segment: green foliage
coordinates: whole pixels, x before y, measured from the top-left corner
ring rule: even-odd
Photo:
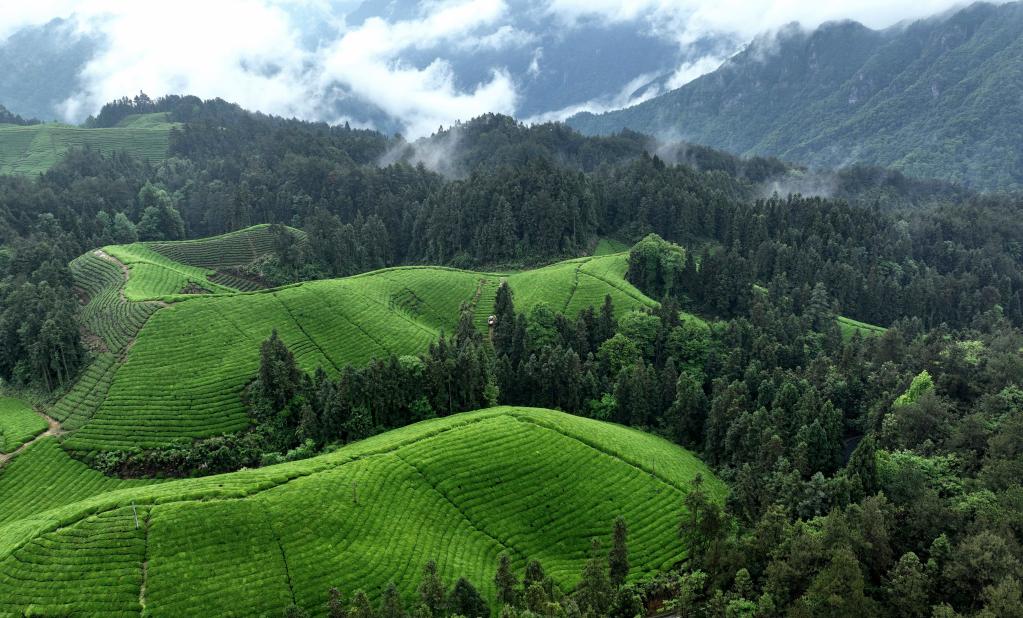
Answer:
[[[921,397],[925,393],[933,391],[934,387],[933,380],[929,372],[925,370],[914,377],[908,389],[893,402],[893,408],[898,408],[909,404],[916,403]]]
[[[218,257],[222,266],[242,264],[264,248],[269,229],[264,227],[201,241],[177,243],[145,243],[106,247],[106,251],[127,263],[131,270],[125,292],[129,300],[161,298],[194,283],[221,294],[176,296],[181,302],[146,319],[156,307],[147,303],[126,302],[117,295],[117,266],[97,256],[85,256],[75,263],[83,274],[94,272],[97,305],[91,302],[85,311],[100,332],[109,332],[110,349],[134,334],[135,323],[146,323],[119,369],[108,360],[90,367],[87,392],[75,392],[60,415],[84,425],[68,442],[76,450],[166,446],[179,437],[198,438],[244,429],[248,423],[240,394],[258,368],[258,354],[251,340],[263,341],[276,326],[280,339],[294,354],[298,368],[308,373],[320,366],[333,376],[345,364],[364,364],[376,356],[423,353],[442,331],[455,332],[461,304],[468,304],[476,326],[483,329],[497,299],[498,279],[489,275],[439,268],[395,268],[342,280],[303,283],[260,294],[227,294],[229,289],[212,281],[209,267]],[[622,279],[624,256],[616,255],[524,272],[508,277],[509,290],[525,290],[515,295],[518,308],[547,316],[547,320],[533,320],[533,337],[548,342],[554,333],[554,313],[542,307],[565,291],[557,277],[579,277],[591,282],[580,286],[572,300],[557,300],[573,306],[585,299],[611,297],[613,305],[623,308],[653,305]],[[353,415],[353,437],[370,435],[374,419]],[[550,280],[549,298],[540,297],[534,283]],[[122,314],[129,321],[121,327],[111,327]],[[149,419],[141,430],[137,419]],[[175,394],[153,398],[152,393]],[[168,255],[195,265],[174,261]],[[248,252],[240,247],[255,244]],[[149,402],[141,410],[138,401]],[[475,405],[488,405],[485,398]]]

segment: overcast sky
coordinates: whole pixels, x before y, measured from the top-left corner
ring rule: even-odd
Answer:
[[[450,65],[442,58],[417,69],[401,59],[410,50],[451,46],[496,48],[529,44],[529,36],[508,26],[515,0],[440,0],[421,2],[417,16],[404,21],[369,20],[355,28],[346,24],[345,14],[359,5],[359,0],[178,0],[171,4],[120,0],[32,0],[5,5],[0,41],[21,27],[42,24],[58,17],[69,19],[79,33],[102,34],[108,44],[83,68],[84,88],[65,101],[61,111],[71,120],[96,112],[104,102],[143,90],[152,96],[184,92],[205,98],[220,97],[268,113],[334,121],[324,103],[339,84],[407,123],[409,136],[425,135],[442,126],[489,111],[515,114],[517,100],[515,82],[502,66],[489,67],[487,80],[458,89]],[[809,29],[829,20],[849,18],[877,28],[941,12],[962,4],[945,0],[861,0],[853,2],[818,0],[535,0],[532,7],[565,29],[582,20],[627,21],[683,46],[712,33],[736,35],[744,40],[796,20]],[[719,57],[680,67],[674,86],[716,67]]]

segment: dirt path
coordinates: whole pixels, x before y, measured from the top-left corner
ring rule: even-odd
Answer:
[[[93,250],[93,255],[117,265],[121,270],[126,284],[130,276],[130,269],[122,262],[120,260],[100,249]],[[119,296],[122,302],[128,302],[124,292],[124,285],[119,290]]]
[[[126,285],[130,277],[130,268],[125,264],[115,257],[107,253],[101,249],[96,249],[92,253],[98,257],[114,264],[120,268],[122,273]],[[125,303],[131,302],[125,297],[125,287],[123,284],[118,292],[120,300]],[[167,307],[171,305],[163,300],[143,301],[146,302],[151,302],[163,307]]]
[[[58,436],[65,433],[59,422],[53,418],[37,410],[35,411],[46,420],[49,428],[11,453],[5,454],[0,454],[0,467],[2,467],[11,459],[26,450],[35,443],[49,436]]]

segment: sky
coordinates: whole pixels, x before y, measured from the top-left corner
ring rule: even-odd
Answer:
[[[398,19],[373,18],[351,25],[345,17],[360,4],[359,0],[177,0],[172,4],[120,0],[35,0],[6,5],[0,29],[0,42],[22,27],[43,24],[55,18],[67,19],[77,35],[100,36],[106,42],[82,69],[81,88],[61,103],[59,112],[70,121],[95,113],[106,101],[143,91],[152,96],[173,93],[222,98],[265,113],[336,122],[346,121],[330,103],[338,97],[355,95],[405,123],[408,137],[418,137],[489,111],[514,115],[521,97],[515,78],[504,66],[489,66],[478,83],[460,84],[450,62],[440,56],[427,64],[407,62],[408,54],[426,49],[493,50],[536,44],[531,34],[514,28],[515,11],[530,10],[559,29],[570,29],[584,22],[631,23],[683,48],[711,33],[745,40],[795,21],[810,29],[830,19],[854,19],[876,29],[946,11],[958,5],[947,0],[861,0],[854,2],[810,0],[527,0],[491,0],[424,0],[415,11]],[[674,88],[717,67],[724,58],[708,56],[680,65],[668,84]],[[573,110],[593,109],[596,103],[581,101]],[[612,98],[612,106],[634,102],[621,96]]]

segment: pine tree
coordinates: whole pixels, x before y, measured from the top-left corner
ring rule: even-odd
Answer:
[[[619,515],[615,520],[614,527],[612,546],[608,556],[610,582],[617,587],[623,585],[628,575],[630,568],[627,545],[627,536],[628,532],[626,523],[623,517]]]
[[[430,559],[423,567],[423,574],[418,588],[418,592],[421,600],[424,605],[429,608],[433,615],[440,616],[445,609],[445,588],[439,577],[436,562]]]
[[[505,605],[515,605],[516,601],[516,589],[518,585],[518,580],[512,570],[510,557],[506,552],[502,552],[498,558],[498,565],[494,580],[497,593],[498,602]]]
[[[511,289],[506,281],[502,281],[497,291],[494,308],[495,323],[493,333],[493,344],[497,354],[510,354],[514,337],[516,317],[514,307],[514,297]]]
[[[352,604],[349,614],[349,618],[375,618],[376,615],[373,609],[367,594],[361,590],[357,590],[353,597]]]
[[[401,598],[393,581],[386,587],[381,599],[380,608],[378,614],[379,618],[405,618],[406,613],[402,604]]]
[[[260,364],[257,382],[254,386],[257,397],[275,413],[282,411],[296,394],[301,379],[301,375],[292,353],[279,337],[275,328],[268,339],[262,343],[260,350]]]
[[[606,616],[611,600],[610,593],[611,589],[609,577],[607,560],[601,551],[601,545],[598,539],[594,538],[591,543],[591,555],[584,567],[577,591],[579,605],[583,612],[593,616]]]
[[[547,577],[541,564],[538,560],[532,559],[527,562],[523,582],[523,587],[526,591],[535,583],[543,583]]]
[[[465,577],[460,577],[453,587],[448,598],[448,607],[452,613],[469,618],[489,617],[491,612],[486,602],[473,585]]]
[[[614,316],[614,307],[612,298],[609,294],[606,295],[597,320],[596,328],[597,344],[601,343],[612,337],[616,329],[616,324]]]
[[[338,588],[333,587],[329,589],[328,598],[328,612],[329,618],[348,618],[347,608],[345,608],[342,596]]]

